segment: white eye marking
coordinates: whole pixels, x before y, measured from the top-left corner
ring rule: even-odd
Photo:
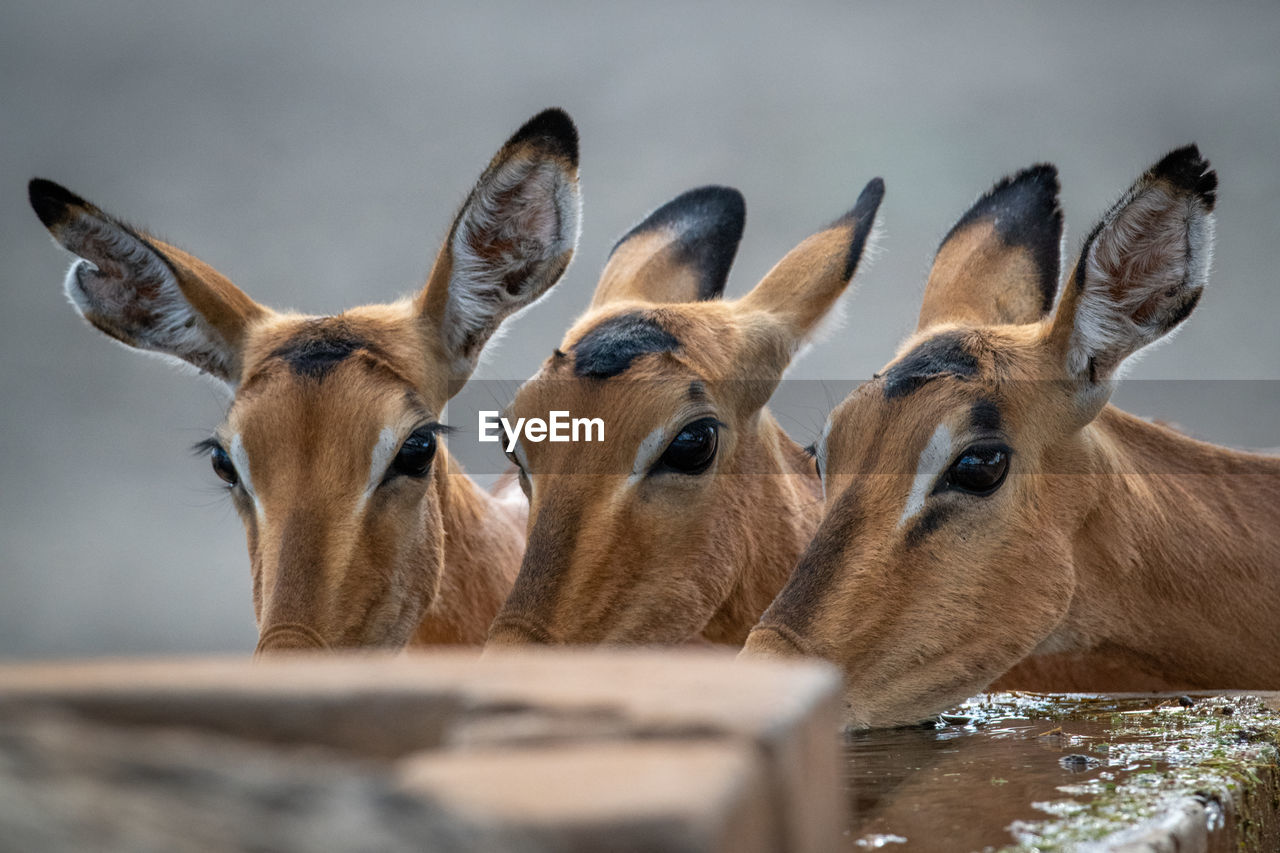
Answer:
[[[518,468],[512,501],[518,500],[520,505],[528,505],[532,498],[534,489],[534,483],[530,470],[530,465],[522,443],[517,441],[512,450],[508,454],[509,459]],[[527,486],[529,493],[524,492]]]
[[[529,468],[529,463],[522,444],[517,442],[512,454],[515,458],[518,467],[528,474]]]
[[[241,486],[252,499],[260,521],[263,517],[264,513],[253,486],[250,471],[249,459],[240,434],[235,434],[230,441],[229,453]]]
[[[665,450],[668,443],[665,439],[667,431],[666,427],[657,427],[639,445],[632,472],[628,479],[628,486],[641,480]]]
[[[397,432],[390,427],[384,427],[381,431],[371,453],[370,471],[365,491],[361,495],[357,503],[356,512],[361,511],[369,498],[381,482],[392,459],[401,445]]]
[[[814,452],[821,483],[824,501],[826,499],[827,463],[827,441],[832,428],[832,422],[829,418],[824,426],[820,439],[815,445]]]
[[[899,528],[923,509],[926,497],[931,486],[950,460],[952,438],[948,426],[940,423],[920,455],[913,483],[899,522]]]

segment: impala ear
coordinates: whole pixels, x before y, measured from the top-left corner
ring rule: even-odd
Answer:
[[[1043,163],[1003,179],[977,201],[952,228],[939,247],[924,294],[917,331],[948,321],[976,325],[1026,324],[1040,321],[1052,308],[1059,280],[1063,218],[1058,201],[1059,184],[1055,167]]]
[[[233,385],[239,380],[246,329],[254,322],[270,314],[215,270],[194,257],[125,224],[52,181],[34,178],[29,184],[29,198],[34,211],[58,243],[81,258],[71,267],[64,285],[75,308],[97,329],[129,346],[174,357]]]
[[[657,209],[629,231],[614,246],[595,292],[592,307],[620,300],[637,300],[658,303],[676,303],[715,299],[721,296],[745,227],[745,202],[738,190],[717,186],[706,186],[686,192]]]
[[[1190,145],[1171,152],[1139,178],[1088,235],[1048,335],[1070,378],[1098,382],[1111,376],[1124,359],[1177,328],[1196,307],[1208,279],[1212,250],[1217,177],[1195,146]]]
[[[549,109],[533,117],[504,144],[477,182],[458,215],[417,303],[420,313],[451,366],[451,380],[464,381],[474,369],[484,345],[508,316],[536,301],[562,277],[574,253],[580,230],[580,200],[578,188],[578,135],[570,117],[560,109]]]
[[[855,275],[874,226],[876,214],[884,194],[884,184],[881,178],[874,178],[865,186],[853,208],[826,228],[808,238],[785,256],[739,303],[744,310],[763,312],[781,332],[788,358],[799,347],[832,307]]]

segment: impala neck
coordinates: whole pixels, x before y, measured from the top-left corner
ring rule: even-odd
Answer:
[[[742,645],[752,627],[785,584],[801,552],[815,532],[822,513],[821,484],[812,460],[778,425],[766,408],[756,420],[756,427],[745,438],[735,457],[746,461],[746,470],[726,472],[732,492],[726,499],[731,502],[731,525],[735,532],[731,554],[725,555],[738,568],[737,581],[732,591],[703,631],[702,638],[713,643]]]
[[[508,595],[520,566],[524,548],[527,506],[511,478],[504,476],[494,489],[502,494],[492,494],[479,487],[441,446],[434,466],[433,483],[440,500],[444,538],[443,566],[437,592],[413,638],[412,645],[464,644],[483,645],[490,625]]]
[[[1074,537],[1073,552],[1078,587],[1064,627],[1076,645],[1113,662],[1119,660],[1164,680],[1170,687],[1275,687],[1280,681],[1280,497],[1280,460],[1212,446],[1107,407],[1089,429],[1098,476],[1088,478],[1093,488]]]

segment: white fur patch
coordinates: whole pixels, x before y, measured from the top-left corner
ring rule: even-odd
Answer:
[[[517,442],[512,454],[515,458],[517,466],[528,473],[529,467],[529,463],[522,444]]]
[[[1066,366],[1070,376],[1086,375],[1091,361],[1098,358],[1109,371],[1127,356],[1172,331],[1164,326],[1167,315],[1156,306],[1143,321],[1136,316],[1153,302],[1177,299],[1206,287],[1212,256],[1214,220],[1196,197],[1173,192],[1166,184],[1160,182],[1133,190],[1113,210],[1084,258],[1084,290],[1078,300]]]
[[[264,521],[265,513],[253,487],[249,458],[245,449],[241,435],[237,433],[232,438],[228,449],[228,453],[234,466],[241,485],[245,492],[252,499],[260,524]]]
[[[899,521],[899,528],[923,510],[927,496],[937,478],[950,462],[952,453],[952,437],[949,428],[944,424],[939,424],[920,456],[918,462],[915,476]]]
[[[814,444],[814,452],[818,471],[819,471],[824,500],[827,496],[827,481],[829,473],[827,467],[827,441],[834,423],[829,417],[824,425],[819,441]]]
[[[523,477],[518,476],[514,485],[519,493],[521,501],[529,502],[533,499],[534,483],[533,477],[529,473],[530,469],[528,457],[522,445],[518,441],[510,454],[512,461],[523,474]],[[527,486],[529,491],[527,496],[523,490]]]
[[[505,510],[513,514],[518,514],[527,510],[528,500],[521,487],[518,478],[514,478],[502,487],[494,491],[492,495],[496,503]]]
[[[377,440],[371,452],[369,475],[367,481],[366,488],[358,499],[356,510],[357,514],[362,511],[368,500],[381,482],[392,459],[398,451],[402,443],[396,431],[390,427],[384,427],[380,432]]]
[[[639,445],[633,465],[633,470],[628,479],[628,485],[632,485],[640,481],[666,450],[669,443],[667,436],[668,431],[667,427],[660,427],[655,429],[645,437]]]
[[[580,199],[575,182],[567,178],[558,161],[516,157],[502,165],[480,185],[459,219],[451,245],[453,260],[444,328],[446,346],[461,371],[472,366],[480,351],[475,343],[485,341],[506,317],[538,300],[554,282],[538,267],[576,248],[580,230]],[[532,273],[513,293],[507,288],[509,278]]]

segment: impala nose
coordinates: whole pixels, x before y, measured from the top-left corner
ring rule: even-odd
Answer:
[[[328,650],[331,646],[313,629],[300,623],[279,623],[268,628],[261,633],[255,652],[255,657],[278,652],[286,652]]]
[[[525,645],[554,645],[555,641],[547,630],[536,624],[521,619],[509,618],[502,618],[491,625],[485,648]]]
[[[739,656],[747,658],[754,657],[807,657],[813,655],[802,646],[801,642],[790,629],[772,624],[761,624],[752,629],[742,651]]]

